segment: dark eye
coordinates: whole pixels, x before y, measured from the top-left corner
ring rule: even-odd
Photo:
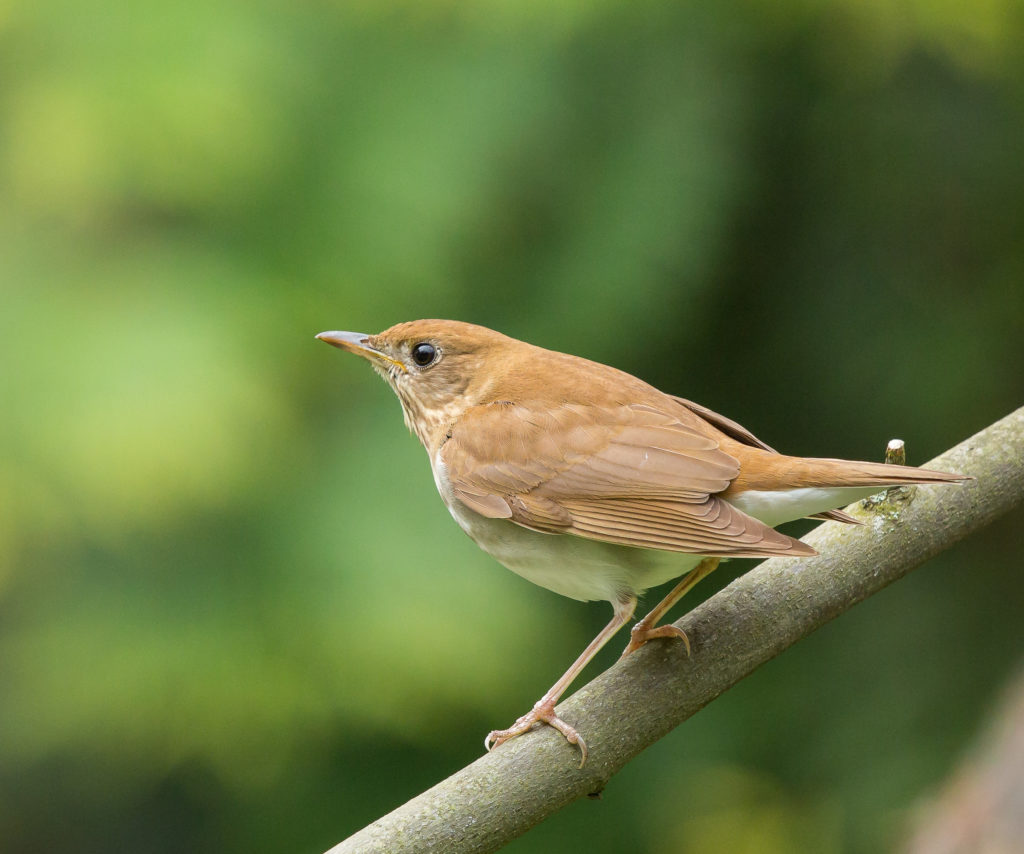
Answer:
[[[412,358],[416,365],[423,367],[430,365],[436,358],[437,354],[436,348],[431,344],[427,342],[422,342],[413,346],[411,353]]]

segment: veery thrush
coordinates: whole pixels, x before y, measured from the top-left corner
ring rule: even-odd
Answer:
[[[367,359],[397,393],[408,427],[426,447],[438,491],[458,525],[483,549],[514,572],[557,593],[579,600],[609,600],[614,617],[549,691],[508,729],[492,731],[484,741],[488,749],[529,730],[537,721],[550,724],[579,746],[583,765],[588,751],[581,734],[555,714],[555,704],[586,664],[632,616],[639,597],[646,589],[686,575],[655,609],[635,625],[624,656],[654,637],[678,638],[690,648],[685,634],[674,626],[656,624],[675,602],[724,558],[813,555],[812,547],[773,529],[783,522],[810,516],[855,521],[836,509],[892,485],[962,481],[961,475],[879,463],[795,457],[779,454],[736,422],[685,399],[662,392],[630,374],[585,359],[536,347],[480,326],[445,320],[421,320],[398,324],[376,335],[334,331],[319,333],[318,339]]]

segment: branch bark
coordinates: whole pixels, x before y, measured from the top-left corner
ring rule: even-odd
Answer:
[[[868,509],[858,503],[846,510],[866,524],[860,527],[826,522],[804,538],[821,553],[813,558],[766,560],[676,622],[691,639],[692,655],[688,659],[680,644],[652,643],[602,674],[558,706],[558,714],[584,733],[590,750],[588,763],[579,770],[577,749],[551,728],[542,728],[507,743],[332,848],[329,854],[440,852],[451,854],[493,852],[578,798],[600,791],[611,777],[631,759],[767,661],[835,617],[1024,501],[1024,406],[934,460],[926,467],[975,476],[967,484],[926,487],[891,493]]]

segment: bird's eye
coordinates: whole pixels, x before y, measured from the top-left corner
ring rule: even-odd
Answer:
[[[422,342],[413,346],[411,353],[412,358],[416,365],[424,368],[434,362],[437,356],[437,351],[435,347],[428,342]]]

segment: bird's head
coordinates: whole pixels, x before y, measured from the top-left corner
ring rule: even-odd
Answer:
[[[398,324],[376,335],[336,331],[323,332],[315,337],[334,346],[367,359],[395,391],[402,405],[407,425],[429,450],[436,432],[455,420],[467,409],[486,401],[502,365],[504,351],[522,343],[489,329],[471,324],[446,320],[418,320]]]

